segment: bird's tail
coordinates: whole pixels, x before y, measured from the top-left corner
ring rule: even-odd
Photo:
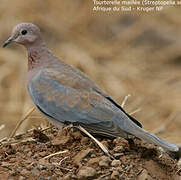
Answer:
[[[139,138],[146,141],[147,142],[152,143],[161,147],[169,151],[171,151],[175,152],[179,151],[179,148],[175,145],[168,142],[162,139],[161,139],[154,135],[146,131],[142,128],[141,128],[128,118],[128,117],[121,114],[121,121],[120,118],[116,120],[117,124],[122,130]]]

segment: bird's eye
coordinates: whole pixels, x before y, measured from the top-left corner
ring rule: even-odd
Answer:
[[[26,35],[27,34],[27,30],[22,30],[21,33],[22,35]]]

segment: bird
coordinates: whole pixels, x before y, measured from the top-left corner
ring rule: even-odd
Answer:
[[[121,137],[127,139],[130,135],[156,145],[170,152],[176,152],[180,149],[175,145],[170,143],[154,135],[143,129],[141,123],[131,116],[109,95],[97,85],[85,74],[79,70],[56,57],[48,48],[43,38],[39,27],[32,23],[24,22],[16,25],[13,29],[10,37],[4,42],[3,47],[5,47],[12,42],[15,42],[24,46],[27,50],[28,62],[27,83],[27,88],[36,108],[52,123],[56,126],[62,126],[62,124],[70,124],[74,126],[79,126],[85,129],[88,133],[108,137]]]

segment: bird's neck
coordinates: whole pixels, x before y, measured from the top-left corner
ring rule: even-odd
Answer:
[[[27,48],[28,54],[28,70],[31,70],[37,67],[42,66],[45,62],[47,58],[47,57],[51,55],[51,53],[48,49],[44,43],[43,44],[35,46],[36,45],[32,46],[31,46]]]

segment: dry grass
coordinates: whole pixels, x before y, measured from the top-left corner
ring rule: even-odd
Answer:
[[[23,1],[16,0],[12,1],[2,0],[0,8],[0,18],[1,22],[0,39],[1,44],[10,34],[12,27],[18,23],[27,21],[32,22],[40,26],[48,45],[58,57],[60,57],[68,63],[72,64],[86,73],[105,90],[121,103],[127,93],[132,95],[124,107],[128,112],[132,112],[136,109],[141,108],[141,111],[133,115],[144,125],[147,130],[152,131],[156,130],[169,120],[172,114],[176,114],[165,128],[158,135],[174,143],[180,143],[181,131],[180,132],[181,124],[180,118],[181,110],[181,77],[180,73],[181,63],[181,54],[180,50],[181,40],[181,15],[180,8],[169,8],[159,13],[135,15],[132,14],[106,15],[102,13],[100,15],[91,13],[92,1],[75,0],[77,1],[38,1],[34,0],[30,1]],[[26,51],[21,47],[14,44],[5,49],[0,49],[0,111],[1,115],[0,120],[0,125],[6,125],[0,131],[0,137],[9,136],[17,123],[32,106],[31,102],[25,88],[26,60]],[[33,125],[37,125],[41,122],[45,122],[41,116],[36,112],[26,121],[22,125],[20,131],[30,129]]]

